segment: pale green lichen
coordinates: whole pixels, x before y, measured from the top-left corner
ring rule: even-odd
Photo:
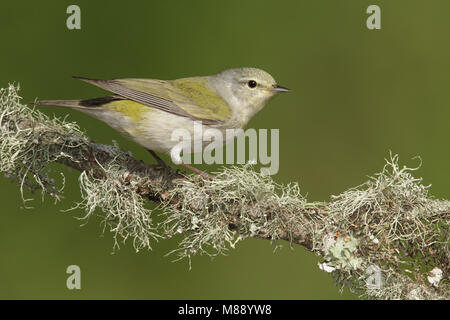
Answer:
[[[367,291],[365,294],[371,298],[384,297],[399,299],[405,298],[405,293],[393,289],[401,281],[404,290],[408,280],[423,281],[427,272],[437,266],[443,269],[448,277],[450,210],[450,202],[446,200],[436,200],[428,195],[429,186],[422,185],[421,180],[412,176],[411,172],[418,168],[399,167],[397,154],[396,155],[388,159],[384,170],[359,187],[351,189],[338,196],[333,197],[328,206],[329,217],[333,222],[329,231],[337,233],[344,237],[349,236],[357,238],[359,242],[358,253],[363,258],[362,269],[366,269],[373,265],[377,266],[385,280],[379,289]],[[340,281],[358,278],[364,279],[364,274],[341,270],[336,272],[336,276]],[[360,290],[367,289],[365,283],[361,283]],[[429,291],[427,298],[434,296]],[[448,289],[448,278],[444,286]]]
[[[29,108],[21,103],[21,99],[17,92],[19,87],[11,85],[7,88],[0,89],[0,169],[5,175],[18,181],[22,192],[22,197],[25,204],[32,199],[25,197],[25,189],[33,190],[42,189],[42,196],[47,193],[56,200],[60,200],[64,185],[64,174],[58,172],[62,177],[60,185],[54,180],[51,164],[62,159],[75,159],[63,150],[83,149],[79,147],[88,144],[89,140],[76,124],[55,118],[51,119],[37,110]],[[133,184],[124,183],[124,174],[123,165],[125,153],[115,146],[105,146],[97,145],[97,148],[102,148],[117,159],[103,168],[103,172],[107,179],[95,178],[91,172],[83,171],[79,177],[82,200],[76,207],[86,211],[84,218],[89,218],[97,209],[102,210],[105,224],[109,226],[114,235],[116,248],[120,240],[125,241],[128,237],[132,238],[136,250],[145,247],[150,248],[150,239],[156,237],[150,218],[151,210],[145,207],[144,199],[136,193]]]
[[[348,269],[352,270],[356,270],[360,268],[362,264],[362,259],[354,255],[357,250],[358,240],[352,237],[348,238],[343,238],[341,237],[337,239],[334,245],[333,245],[326,251],[324,259],[327,261],[327,265],[335,268],[336,269],[343,270]]]
[[[143,248],[151,249],[151,245],[150,240],[159,238],[153,225],[151,216],[152,210],[145,207],[144,199],[136,191],[135,187],[137,183],[126,183],[126,172],[118,166],[112,165],[104,170],[106,177],[101,179],[93,177],[89,173],[85,171],[80,174],[79,180],[83,202],[78,203],[76,207],[83,209],[86,213],[84,219],[89,218],[98,209],[102,211],[103,223],[110,228],[110,231],[114,233],[115,247],[119,248],[119,240],[125,241],[132,236],[134,248],[138,251]]]
[[[384,296],[397,299],[406,298],[404,290],[411,280],[438,266],[448,274],[450,202],[433,199],[428,194],[428,187],[421,184],[421,179],[414,178],[411,173],[415,168],[399,167],[397,156],[391,156],[382,172],[360,186],[333,197],[329,204],[309,204],[301,194],[297,185],[281,186],[272,181],[270,177],[258,175],[249,166],[224,168],[213,181],[185,181],[173,190],[172,197],[182,200],[178,205],[166,208],[165,234],[171,236],[180,233],[184,234],[176,253],[181,257],[190,257],[196,253],[214,255],[224,253],[244,238],[257,236],[273,240],[285,238],[284,230],[301,230],[312,239],[311,250],[323,256],[323,267],[330,270],[338,283],[366,296],[373,298]],[[374,268],[377,270],[382,281],[377,288],[368,290],[368,282],[374,276],[366,271]],[[432,290],[426,290],[421,287],[417,292],[425,292],[422,297],[436,297]],[[394,290],[401,279],[402,291]],[[240,219],[235,225],[232,219],[237,215]],[[448,289],[448,280],[441,285]],[[413,272],[415,277],[409,277]]]
[[[207,254],[212,256],[226,252],[229,247],[234,247],[236,243],[248,237],[257,235],[272,240],[279,240],[290,228],[294,229],[301,223],[305,229],[311,222],[299,215],[296,221],[289,221],[285,218],[292,216],[306,206],[306,201],[301,195],[297,184],[282,186],[275,183],[270,177],[261,175],[252,170],[250,166],[223,168],[212,181],[198,181],[193,180],[184,181],[172,190],[171,194],[172,198],[182,199],[176,207],[168,205],[165,209],[166,219],[163,225],[166,235],[171,236],[181,233],[187,234],[180,242],[180,247],[176,251],[180,257],[189,257],[195,253]],[[235,224],[232,217],[236,218]]]
[[[69,147],[76,147],[86,139],[76,124],[67,122],[56,118],[52,119],[39,112],[29,108],[20,103],[21,98],[17,93],[19,86],[10,85],[9,88],[0,88],[0,172],[19,181],[25,206],[29,199],[25,199],[24,192],[25,187],[31,190],[42,189],[42,195],[47,193],[59,201],[60,197],[61,187],[57,187],[54,180],[50,174],[49,164],[61,158],[69,158],[69,155],[54,147],[56,143]],[[37,125],[19,128],[18,122],[23,123],[29,122]],[[45,144],[40,143],[43,139],[47,140]]]

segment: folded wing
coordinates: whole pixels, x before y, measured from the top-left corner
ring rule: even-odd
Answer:
[[[231,110],[226,101],[217,94],[214,89],[209,86],[205,78],[189,78],[170,81],[166,81],[150,79],[128,79],[98,80],[79,77],[74,77],[81,80],[97,86],[114,93],[119,96],[157,109],[194,120],[201,121],[206,124],[218,124],[228,119],[231,115]]]

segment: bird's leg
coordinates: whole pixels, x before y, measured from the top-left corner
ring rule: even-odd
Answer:
[[[166,168],[167,166],[165,162],[152,150],[148,149],[146,149],[158,163],[160,166]]]
[[[181,165],[190,170],[198,174],[207,179],[211,179],[214,177],[213,176],[199,169],[198,169],[191,165],[183,163],[181,163]],[[158,163],[161,166],[165,168],[167,168],[167,164],[152,150],[148,149],[146,149],[153,157]]]
[[[198,174],[207,179],[213,179],[214,177],[214,176],[207,173],[189,164],[181,163],[181,165],[190,170]]]

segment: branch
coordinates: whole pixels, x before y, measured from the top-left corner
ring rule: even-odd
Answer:
[[[309,203],[301,194],[297,184],[278,185],[269,177],[258,174],[249,166],[223,168],[212,181],[196,176],[183,175],[170,168],[163,168],[138,161],[129,153],[116,147],[98,144],[89,139],[76,124],[48,117],[21,104],[16,88],[12,85],[0,90],[0,171],[18,182],[26,206],[29,199],[25,199],[24,189],[40,190],[60,201],[64,181],[56,183],[51,164],[59,163],[80,171],[79,181],[82,201],[75,206],[85,211],[85,219],[100,211],[105,223],[114,234],[115,247],[130,237],[136,249],[150,248],[153,240],[182,234],[183,238],[173,253],[182,258],[199,254],[218,255],[234,247],[241,240],[250,237],[274,241],[283,240],[302,246],[320,256],[319,268],[331,273],[341,287],[346,286],[364,297],[386,299],[449,299],[449,241],[450,201],[437,200],[428,195],[428,188],[410,173],[417,169],[399,168],[397,156],[391,156],[383,170],[361,186],[348,190],[337,196],[332,196],[329,203]],[[163,221],[157,224],[151,221],[156,209],[163,217]],[[158,203],[157,209],[146,208],[146,200]]]

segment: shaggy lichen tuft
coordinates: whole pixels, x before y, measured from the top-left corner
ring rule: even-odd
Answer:
[[[361,271],[375,265],[379,270],[379,276],[384,279],[377,290],[370,290],[365,293],[372,298],[381,297],[386,297],[398,299],[409,298],[405,296],[408,279],[422,282],[426,281],[427,272],[437,267],[444,271],[447,280],[440,284],[448,288],[449,262],[449,246],[450,202],[446,200],[436,200],[428,195],[429,186],[422,185],[422,179],[414,178],[411,173],[418,168],[400,167],[398,163],[398,155],[390,157],[381,173],[376,175],[359,187],[351,189],[337,196],[333,196],[328,208],[330,223],[328,231],[336,234],[338,239],[351,237],[355,237],[359,240],[357,255],[363,258],[360,271],[346,270],[344,275],[341,269],[336,271],[340,280],[358,277],[367,280]],[[360,285],[353,285],[363,290],[367,289],[365,281]],[[394,290],[400,283],[404,284],[401,290]],[[430,290],[424,297],[434,296]]]
[[[39,189],[43,190],[42,195],[46,193],[59,200],[63,186],[57,186],[53,178],[51,178],[49,165],[61,158],[72,158],[69,154],[61,150],[68,148],[77,148],[87,139],[76,124],[63,121],[59,119],[51,119],[42,113],[27,107],[20,103],[21,98],[18,94],[19,87],[10,84],[8,88],[0,88],[0,171],[7,176],[18,180],[25,206],[28,199],[24,195],[25,187],[33,191]]]
[[[114,233],[115,244],[115,248],[119,248],[119,238],[124,242],[132,236],[134,248],[138,251],[143,248],[151,249],[150,240],[159,238],[155,228],[152,224],[151,210],[145,207],[144,198],[139,195],[136,191],[137,182],[127,182],[127,172],[119,167],[112,165],[104,169],[106,178],[99,179],[94,177],[85,171],[81,173],[79,179],[81,191],[82,202],[78,203],[77,208],[83,208],[86,213],[85,220],[94,214],[96,209],[100,209],[102,212],[103,222],[110,227],[110,231]]]
[[[190,180],[182,182],[172,190],[170,195],[171,199],[178,199],[175,206],[169,200],[165,212],[167,217],[163,225],[166,236],[172,236],[182,232],[186,235],[181,241],[179,247],[176,251],[180,257],[189,257],[196,252],[213,256],[226,252],[229,247],[234,247],[236,243],[248,237],[258,237],[273,240],[285,238],[287,233],[293,230],[298,230],[299,225],[306,229],[312,223],[301,215],[294,214],[302,211],[306,206],[306,200],[301,196],[298,184],[292,184],[285,186],[278,185],[268,176],[263,176],[257,173],[250,166],[223,168],[213,180],[203,181]]]
[[[0,89],[0,169],[5,175],[18,181],[22,192],[22,196],[25,204],[32,199],[26,199],[24,194],[25,188],[34,191],[38,189],[42,189],[42,196],[47,193],[59,201],[64,185],[59,185],[51,178],[52,174],[51,164],[57,162],[86,160],[95,162],[100,168],[101,178],[97,177],[100,173],[89,170],[83,171],[79,177],[82,200],[75,208],[83,208],[86,212],[85,218],[91,217],[97,207],[103,211],[104,222],[109,226],[114,235],[116,248],[120,239],[125,240],[131,236],[136,250],[145,247],[150,248],[150,239],[157,237],[150,219],[151,210],[144,207],[144,200],[136,191],[136,181],[127,181],[127,172],[124,168],[129,155],[115,146],[105,146],[94,144],[98,151],[110,154],[114,159],[103,166],[91,155],[90,148],[93,144],[81,131],[76,124],[57,119],[51,119],[37,110],[31,109],[20,103],[21,98],[18,94],[18,87],[12,86]]]

